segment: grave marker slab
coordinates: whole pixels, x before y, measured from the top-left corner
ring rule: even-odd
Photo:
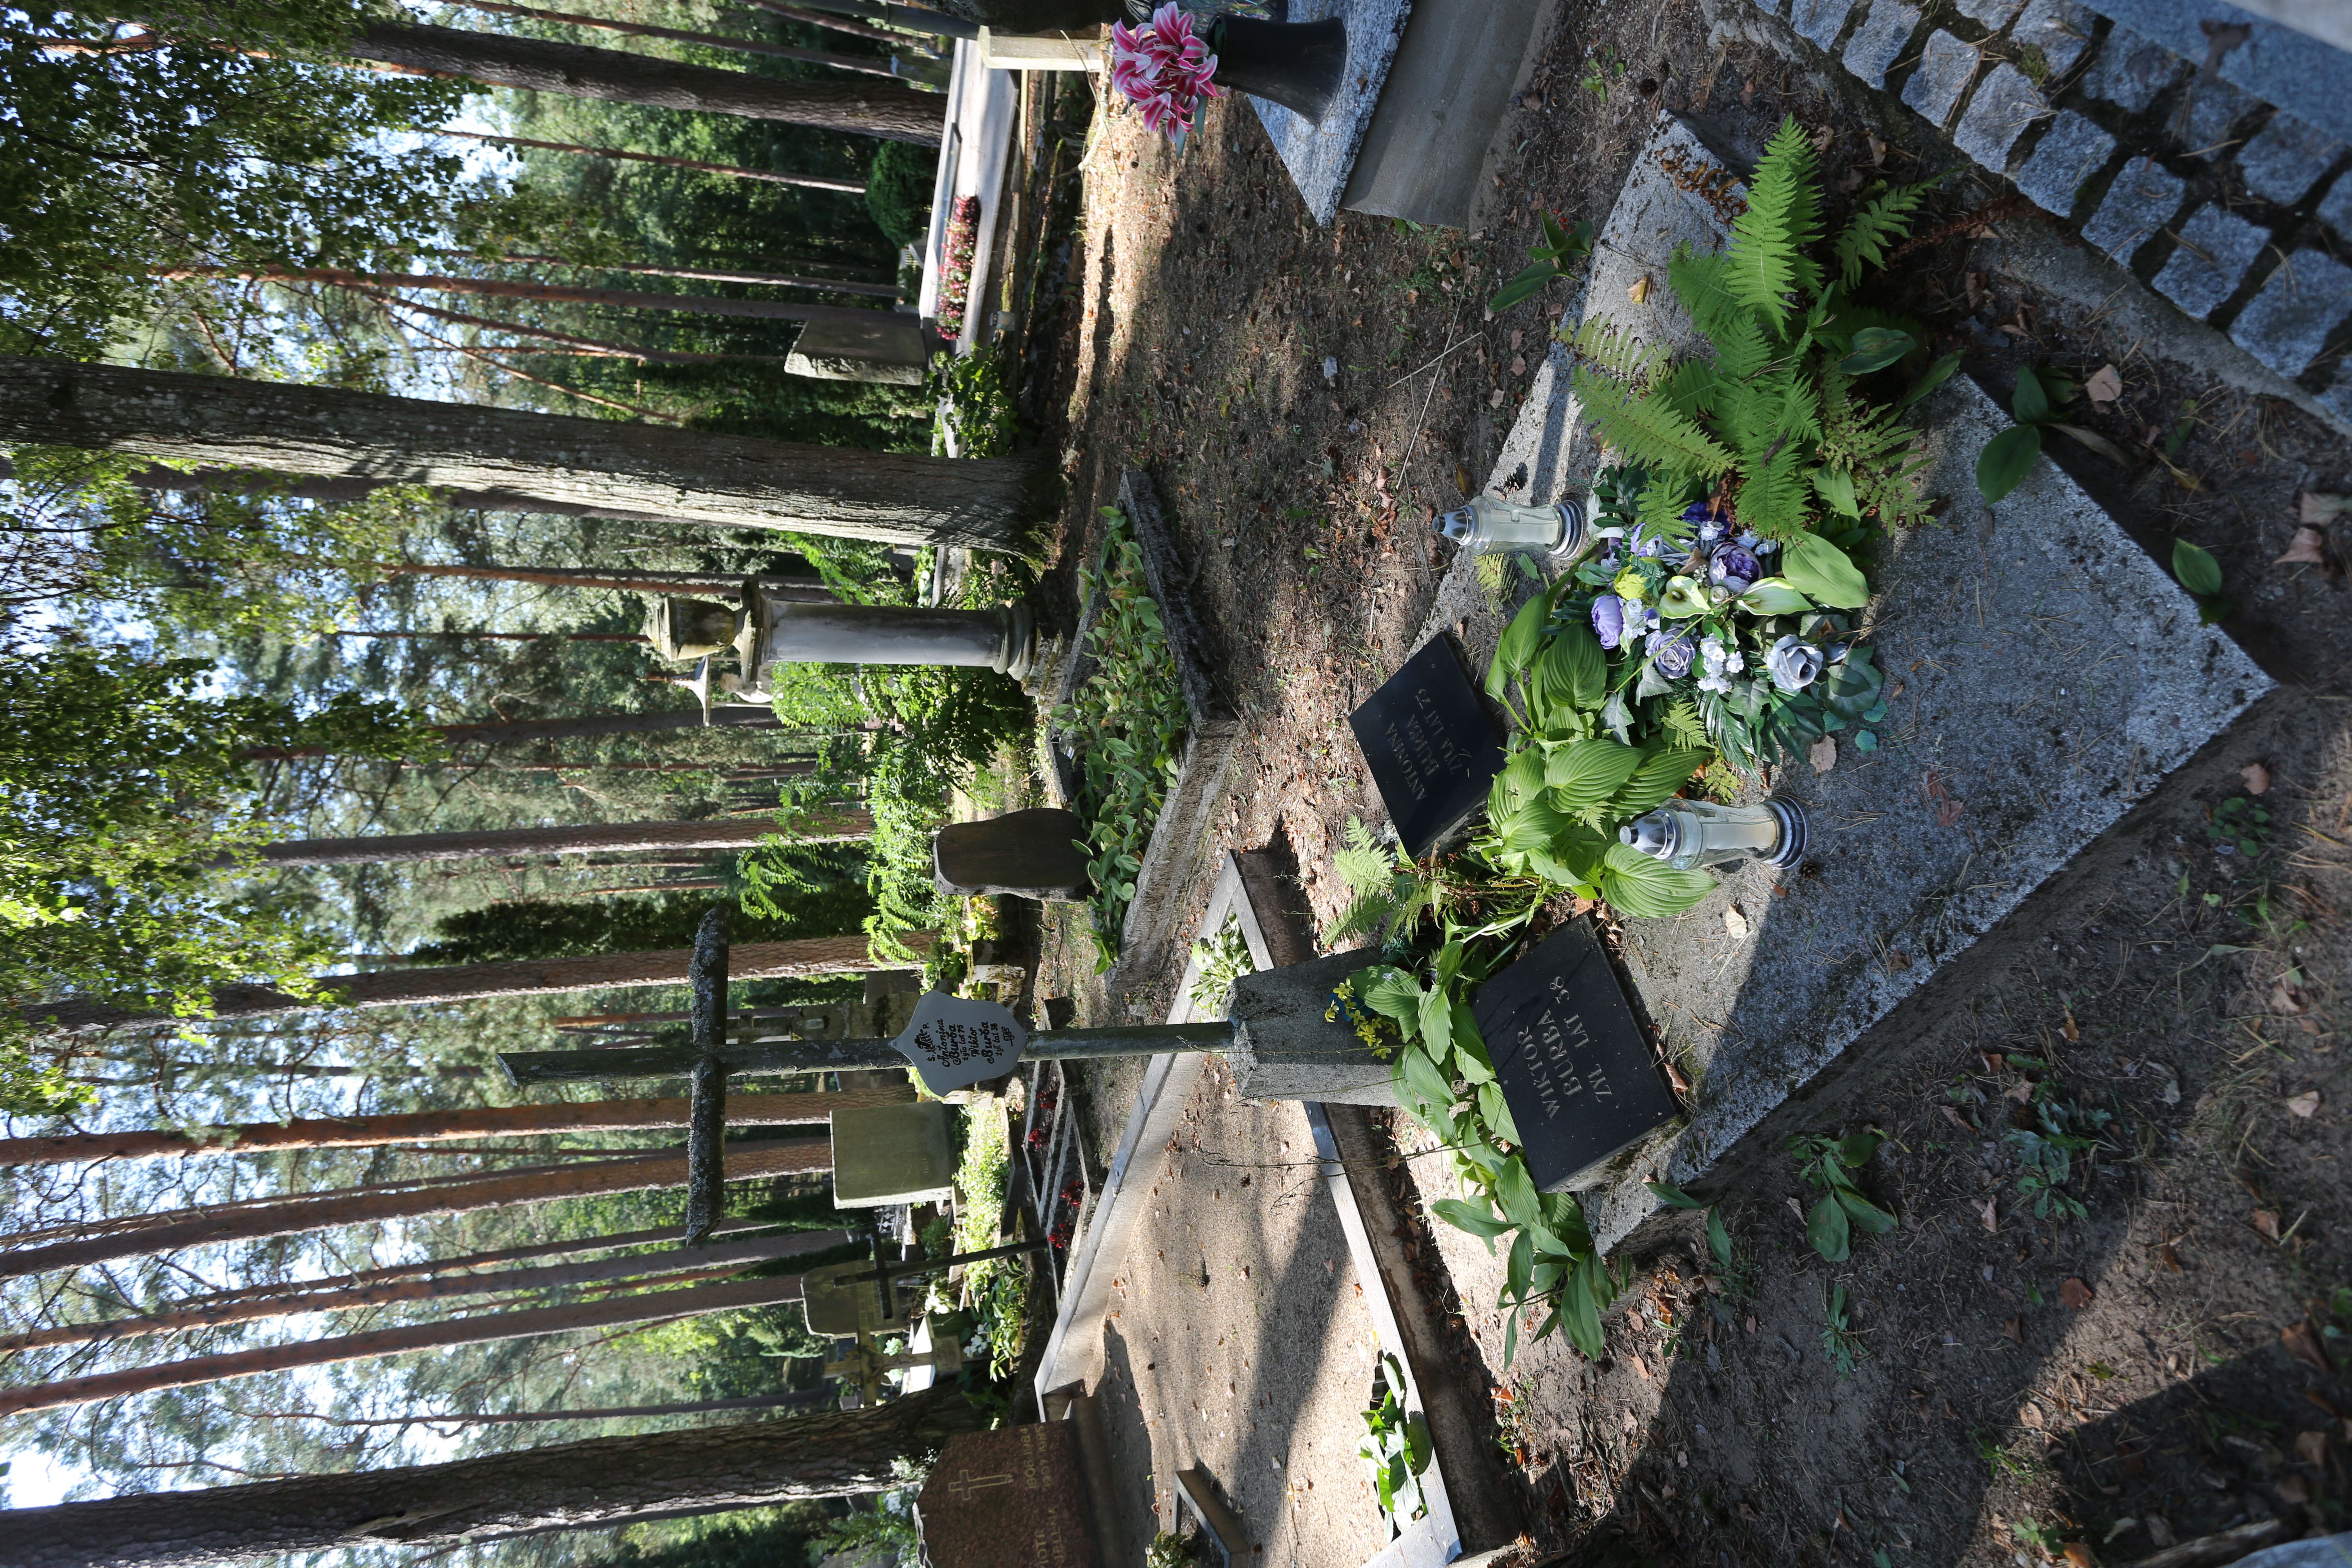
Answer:
[[[893,1041],[893,1047],[913,1063],[925,1086],[932,1094],[940,1096],[1005,1074],[1017,1063],[1030,1036],[1011,1011],[998,1003],[932,992],[923,994],[906,1030]]]
[[[1064,1421],[958,1435],[948,1441],[915,1502],[916,1520],[930,1568],[1102,1568],[1087,1518],[1087,1505],[1075,1424]]]
[[[1660,1077],[1649,1042],[1634,1018],[1609,959],[1586,921],[1578,920],[1482,984],[1470,1005],[1522,1142],[1522,1154],[1538,1188],[1549,1193],[1571,1188],[1619,1152],[1674,1120],[1679,1110]]]
[[[1504,766],[1504,754],[1477,689],[1473,686],[1450,640],[1441,636],[1418,651],[1349,718],[1349,723],[1407,854],[1418,859],[1487,801],[1491,783]]]
[[[955,1163],[950,1143],[945,1104],[933,1101],[837,1111],[831,1120],[835,1208],[883,1206],[943,1201],[952,1196]]]

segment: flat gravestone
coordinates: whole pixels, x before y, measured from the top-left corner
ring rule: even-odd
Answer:
[[[914,1503],[917,1523],[929,1568],[1102,1568],[1091,1529],[1075,1422],[1058,1421],[956,1436],[948,1440]]]
[[[1653,1174],[1706,1196],[1773,1159],[1791,1123],[1779,1113],[1848,1065],[1899,1057],[1907,1031],[1897,1012],[2273,685],[2092,497],[2045,458],[2008,498],[1988,508],[1973,482],[1978,454],[2011,420],[1965,374],[1923,404],[1923,493],[1937,500],[1938,522],[1889,538],[1876,548],[1870,618],[1890,703],[1874,753],[1858,754],[1844,735],[1825,775],[1799,762],[1774,770],[1773,784],[1808,810],[1814,845],[1802,876],[1747,861],[1720,868],[1719,888],[1681,918],[1622,921],[1624,968],[1667,1053],[1696,1083],[1686,1120],[1612,1161],[1605,1190],[1588,1204],[1595,1239],[1612,1247],[1662,1210],[1643,1182]],[[1682,353],[1697,347],[1664,270],[1676,242],[1718,247],[1747,193],[1688,127],[1663,115],[1605,225],[1581,310]],[[1550,500],[1582,489],[1596,454],[1559,360],[1539,374],[1489,484],[1517,500]],[[1643,276],[1652,285],[1637,304],[1628,288]]]
[[[1504,754],[1477,689],[1472,685],[1450,640],[1441,636],[1427,644],[1349,717],[1349,724],[1407,854],[1418,859],[1486,803],[1493,780],[1504,766]]]
[[[1521,1142],[1522,1153],[1538,1189],[1550,1193],[1573,1187],[1621,1151],[1670,1122],[1679,1113],[1604,951],[1583,920],[1564,928],[1482,984],[1470,1004]]]
[[[943,1201],[952,1196],[956,1164],[949,1136],[947,1106],[936,1101],[835,1110],[831,1118],[835,1207],[873,1207]]]

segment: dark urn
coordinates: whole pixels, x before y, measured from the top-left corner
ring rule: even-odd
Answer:
[[[1218,86],[1274,101],[1318,124],[1343,83],[1348,52],[1345,22],[1338,17],[1302,23],[1275,22],[1226,14],[1212,25],[1209,44],[1218,61],[1213,79]]]

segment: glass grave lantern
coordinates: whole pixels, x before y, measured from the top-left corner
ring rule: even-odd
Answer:
[[[1678,798],[1619,827],[1620,842],[1675,869],[1686,869],[1745,858],[1757,858],[1785,868],[1800,862],[1809,840],[1808,817],[1795,801],[1775,797],[1749,805],[1726,806],[1708,800]]]
[[[1528,505],[1480,494],[1465,506],[1439,515],[1433,525],[1438,535],[1475,553],[1523,552],[1547,556],[1553,564],[1566,567],[1585,556],[1597,542],[1588,524],[1581,502],[1570,500],[1549,505]]]

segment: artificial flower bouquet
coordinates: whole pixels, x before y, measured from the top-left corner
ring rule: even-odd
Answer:
[[[1148,127],[1180,143],[1192,126],[1200,102],[1225,92],[1212,80],[1218,60],[1195,27],[1194,17],[1173,0],[1168,0],[1142,25],[1131,28],[1124,23],[1112,24],[1112,85],[1139,108]]]

